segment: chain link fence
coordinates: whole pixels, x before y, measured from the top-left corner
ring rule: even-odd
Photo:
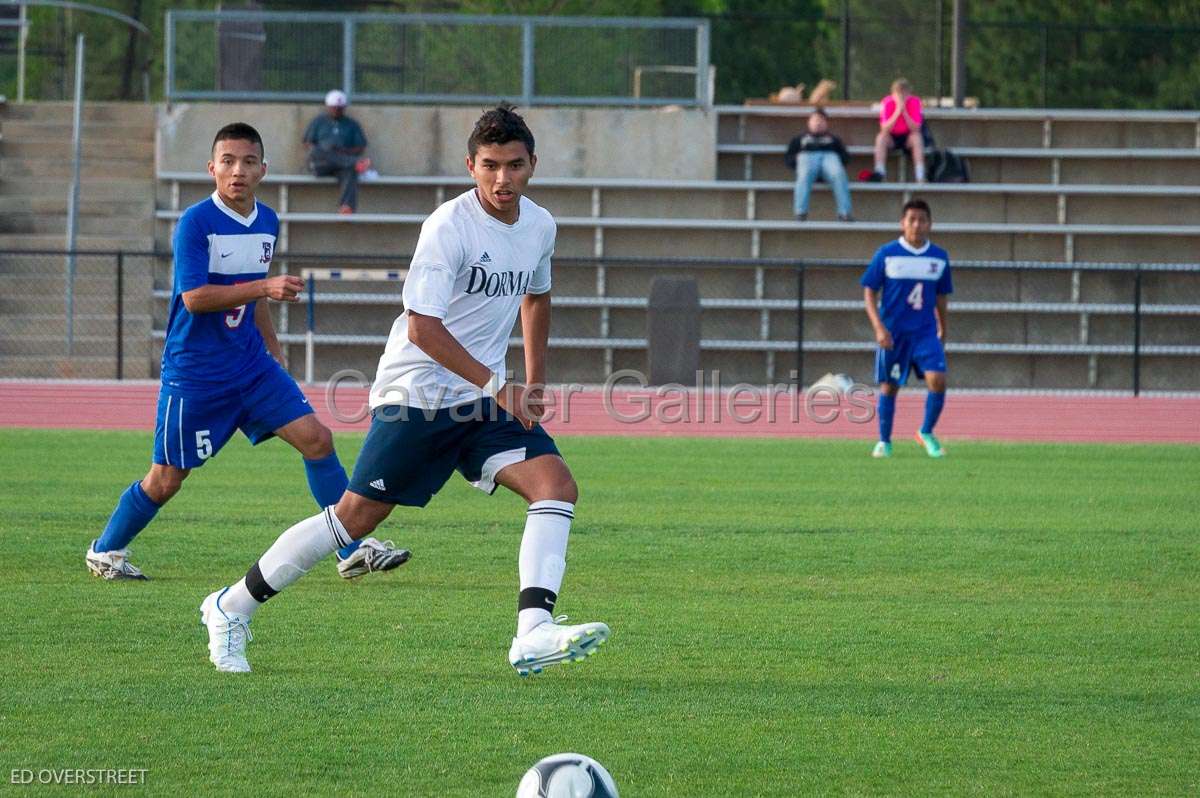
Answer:
[[[318,100],[328,87],[338,87],[364,102],[485,102],[498,97],[520,100],[524,105],[585,104],[637,105],[706,104],[708,99],[708,24],[705,20],[444,15],[170,11],[167,16],[166,86],[168,99]]]
[[[839,83],[835,98],[865,101],[884,96],[893,77],[904,74],[927,99],[951,95],[952,0],[898,0],[883,7],[867,0],[846,0],[787,13],[759,11],[720,14],[686,21],[689,27],[663,27],[657,18],[591,20],[586,28],[570,17],[542,18],[530,36],[517,17],[423,16],[424,22],[402,15],[357,15],[349,37],[343,15],[241,16],[229,10],[203,18],[176,11],[166,53],[162,51],[164,17],[156,4],[136,4],[133,14],[153,31],[149,36],[137,34],[113,18],[55,7],[27,7],[26,98],[40,100],[69,99],[74,36],[85,32],[89,45],[88,100],[149,99],[177,96],[163,78],[174,63],[173,90],[195,98],[230,93],[311,101],[330,86],[343,86],[386,101],[486,102],[503,96],[527,104],[556,97],[580,103],[599,97],[610,103],[708,101],[707,64],[715,66],[715,100],[737,104],[803,81],[810,89],[823,77]],[[1118,5],[1106,4],[1090,17],[1081,8],[1078,20],[1050,21],[1004,15],[987,4],[967,4],[964,47],[967,95],[986,107],[1198,109],[1200,101],[1194,82],[1200,68],[1200,19],[1135,18]],[[0,4],[0,94],[17,97],[17,6]],[[523,54],[526,46],[534,55],[527,72]]]
[[[147,286],[152,267],[152,256],[116,253],[0,252],[0,377],[105,379],[148,378],[157,370],[151,354],[151,334],[156,320]]]
[[[1166,24],[1150,19],[1105,24],[1098,21],[1048,21],[1003,17],[985,4],[967,4],[964,32],[965,93],[984,107],[1113,108],[1190,110],[1200,108],[1200,94],[1193,89],[1200,64],[1200,24]],[[713,59],[717,72],[715,97],[718,103],[742,103],[746,98],[764,97],[784,86],[804,82],[810,90],[823,77],[839,83],[835,98],[863,101],[885,96],[894,77],[906,76],[920,95],[930,99],[952,95],[953,0],[904,0],[887,4],[886,10],[866,0],[844,0],[829,15],[729,14],[713,17]]]

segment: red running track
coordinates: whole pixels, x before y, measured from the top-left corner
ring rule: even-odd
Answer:
[[[831,393],[809,405],[792,393],[774,395],[774,419],[769,411],[772,399],[765,394],[722,395],[720,403],[710,394],[705,397],[703,418],[698,412],[701,402],[691,395],[685,404],[679,393],[657,398],[652,390],[617,392],[607,407],[599,389],[571,394],[566,408],[556,407],[545,428],[554,435],[580,435],[816,437],[874,439],[877,430],[871,409],[874,400],[859,397],[857,407],[843,397],[835,408]],[[980,439],[1010,441],[1200,443],[1200,398],[1131,397],[1078,394],[978,394],[950,392],[937,432],[944,439]],[[158,386],[155,382],[0,381],[0,427],[135,430],[153,430]],[[320,418],[334,430],[366,430],[366,390],[341,388],[330,402],[324,385],[304,389]],[[923,392],[901,392],[897,406],[895,438],[905,439],[919,426],[923,412]]]

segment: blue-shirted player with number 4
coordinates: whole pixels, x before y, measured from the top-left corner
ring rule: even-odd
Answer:
[[[880,386],[878,409],[880,439],[872,452],[875,458],[891,457],[891,435],[895,409],[895,397],[911,369],[924,378],[928,388],[923,426],[915,437],[930,457],[941,458],[945,452],[932,432],[944,405],[946,386],[946,359],[943,345],[946,332],[948,295],[953,291],[949,259],[946,251],[928,241],[933,219],[929,205],[921,199],[914,199],[903,205],[901,221],[902,237],[878,249],[862,278],[866,311],[873,327],[878,348],[876,355],[876,379]]]
[[[189,208],[179,221],[174,240],[174,282],[163,355],[153,458],[149,473],[124,491],[101,536],[90,544],[85,559],[91,573],[110,580],[147,578],[128,559],[128,543],[153,519],[160,507],[175,495],[190,472],[215,456],[239,428],[254,445],[276,435],[302,453],[311,492],[321,508],[339,501],[348,479],[334,449],[330,430],[318,421],[300,388],[280,364],[283,358],[266,301],[295,302],[304,283],[296,276],[267,277],[279,228],[276,212],[255,200],[254,191],[267,171],[262,137],[251,126],[237,122],[224,127],[215,135],[208,169],[217,184],[212,196]],[[337,569],[345,579],[394,568],[406,561],[410,552],[370,537],[340,549]]]

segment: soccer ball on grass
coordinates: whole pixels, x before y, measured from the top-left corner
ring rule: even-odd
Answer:
[[[599,762],[585,755],[574,753],[560,753],[542,759],[526,772],[517,789],[516,798],[618,798],[617,788],[610,774]]]

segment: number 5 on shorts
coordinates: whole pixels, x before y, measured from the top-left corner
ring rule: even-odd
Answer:
[[[198,430],[195,434],[196,439],[197,455],[200,460],[206,460],[213,454],[213,448],[209,436],[211,430]]]

